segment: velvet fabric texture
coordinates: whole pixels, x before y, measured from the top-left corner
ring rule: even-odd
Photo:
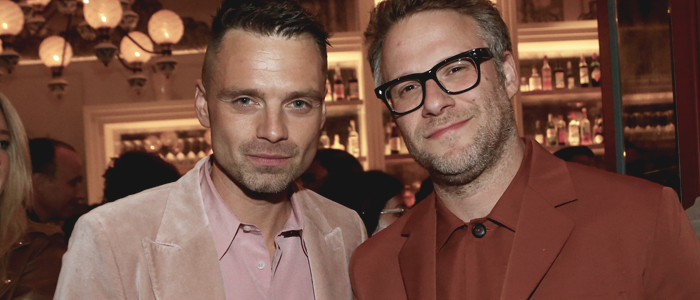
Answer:
[[[157,187],[102,206],[81,217],[77,224],[64,259],[55,299],[225,299],[224,285],[210,225],[205,212],[201,195],[199,172],[207,158],[176,182]],[[295,194],[303,214],[305,230],[302,237],[307,247],[313,282],[314,293],[317,300],[351,299],[352,295],[348,273],[349,260],[354,249],[367,238],[362,221],[355,212],[320,196],[311,191],[296,187]]]

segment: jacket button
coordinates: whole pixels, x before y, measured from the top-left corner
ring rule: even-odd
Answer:
[[[477,238],[482,238],[486,233],[486,229],[484,225],[482,224],[475,224],[474,226],[473,224],[472,231],[473,235]]]
[[[11,279],[7,279],[3,282],[6,284],[7,284],[11,283]]]

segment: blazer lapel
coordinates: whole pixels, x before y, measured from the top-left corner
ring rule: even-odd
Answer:
[[[563,248],[574,227],[574,221],[562,213],[558,211],[556,207],[572,202],[576,199],[572,181],[567,169],[566,163],[552,156],[538,145],[533,145],[532,167],[527,188],[523,195],[522,204],[505,279],[501,295],[501,300],[508,300],[529,299]]]
[[[409,218],[403,228],[402,235],[407,237],[405,242],[399,253],[399,264],[408,300],[428,300],[436,298],[436,222],[435,201],[434,194],[413,209],[415,212]]]
[[[350,257],[346,256],[345,244],[343,240],[342,229],[338,227],[332,228],[312,197],[304,190],[296,189],[294,196],[299,204],[304,218],[302,237],[308,256],[313,282],[313,287],[316,300],[350,299],[352,295],[348,276],[339,276],[339,274],[347,274]]]
[[[154,292],[156,299],[225,299],[225,293],[221,273],[211,229],[204,208],[200,188],[199,174],[201,166],[209,160],[202,158],[195,168],[180,179],[171,190],[156,239],[143,238],[142,244],[148,264],[148,268]]]

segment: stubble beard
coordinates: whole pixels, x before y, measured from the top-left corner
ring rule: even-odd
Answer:
[[[414,140],[423,138],[420,130],[415,133],[415,137],[405,134],[406,146],[416,161],[428,171],[435,183],[448,186],[460,186],[468,184],[474,181],[497,162],[501,157],[508,139],[513,135],[515,130],[513,109],[503,88],[495,88],[484,100],[486,104],[485,108],[488,113],[482,112],[477,106],[472,106],[465,111],[450,112],[443,118],[435,121],[435,125],[426,127],[434,128],[444,124],[448,124],[461,120],[466,116],[470,116],[474,119],[482,118],[485,123],[477,130],[471,144],[464,146],[458,144],[460,136],[444,136],[446,147],[452,148],[444,156],[430,152],[425,148],[419,148]]]
[[[231,157],[229,162],[222,162],[220,158],[217,161],[223,170],[227,173],[228,177],[243,189],[246,189],[252,192],[262,194],[273,194],[282,192],[288,189],[289,184],[302,174],[304,170],[295,158],[298,158],[300,151],[296,145],[283,143],[281,144],[272,144],[265,142],[249,142],[251,143],[242,144]],[[262,151],[284,154],[293,157],[293,161],[284,166],[260,166],[252,165],[246,161],[246,154],[263,152]]]

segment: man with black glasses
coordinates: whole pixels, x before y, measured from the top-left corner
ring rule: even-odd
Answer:
[[[700,290],[700,243],[694,234],[673,190],[638,179],[606,172],[563,161],[553,156],[533,140],[518,138],[511,100],[518,90],[518,77],[507,28],[490,0],[386,0],[374,10],[365,36],[369,44],[368,57],[377,86],[376,95],[385,102],[405,139],[411,155],[430,172],[436,192],[393,224],[358,248],[351,263],[351,277],[355,299],[660,299],[697,299]]]

